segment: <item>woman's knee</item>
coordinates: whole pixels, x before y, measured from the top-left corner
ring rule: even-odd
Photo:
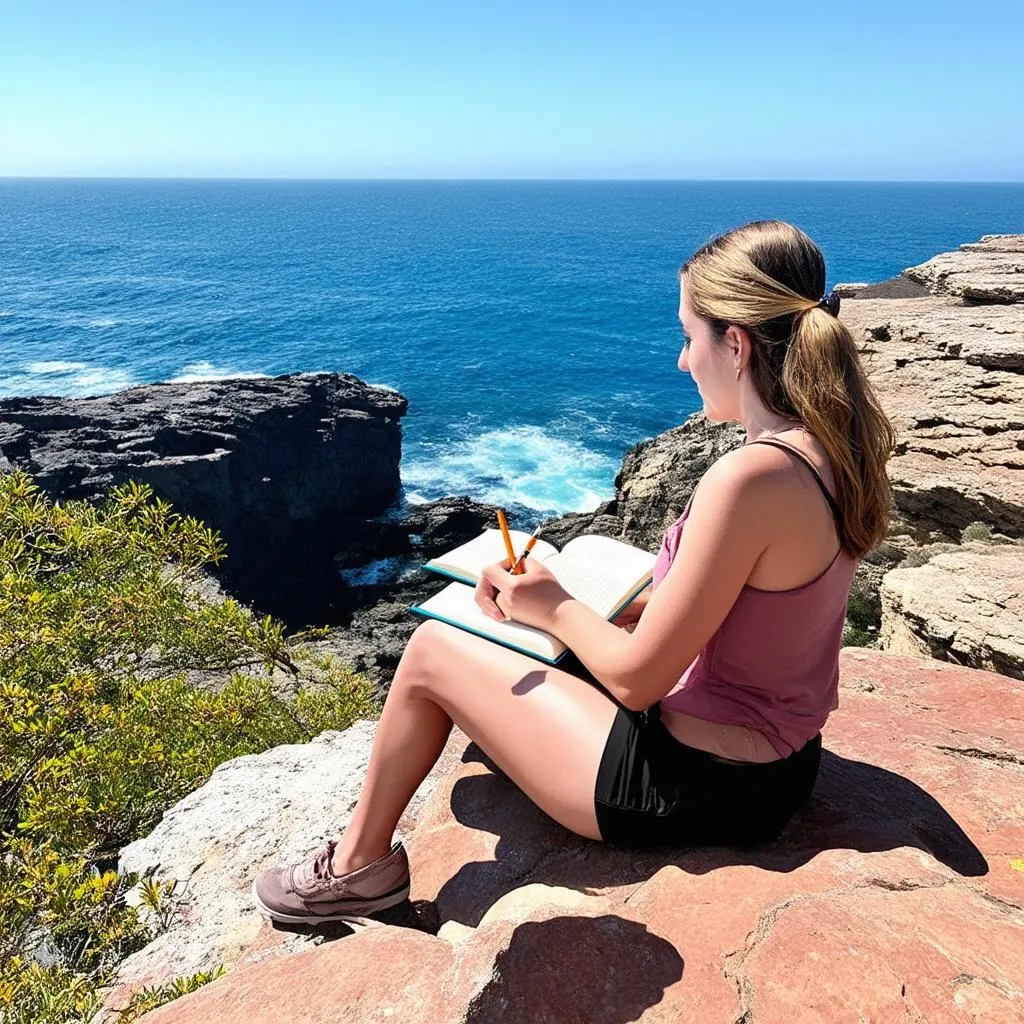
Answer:
[[[428,689],[431,676],[440,666],[443,661],[446,650],[450,648],[450,637],[453,627],[434,619],[429,619],[417,626],[406,645],[393,683],[412,687],[414,689]]]
[[[433,644],[441,641],[455,629],[446,623],[436,619],[430,618],[420,623],[414,631],[408,644]]]

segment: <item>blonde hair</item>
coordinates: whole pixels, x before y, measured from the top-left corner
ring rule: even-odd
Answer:
[[[858,559],[884,540],[892,504],[892,489],[885,469],[896,443],[895,431],[869,383],[849,328],[819,304],[826,284],[825,261],[817,246],[803,231],[783,221],[757,221],[726,233],[701,248],[685,263],[680,273],[686,300],[694,313],[708,320],[719,339],[731,323],[745,328],[752,340],[750,371],[755,392],[769,411],[801,421],[822,444],[831,459],[836,485],[836,498],[842,513],[840,543],[848,555]]]

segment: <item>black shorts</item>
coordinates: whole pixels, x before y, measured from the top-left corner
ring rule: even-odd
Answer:
[[[821,750],[820,733],[787,758],[765,763],[731,761],[680,742],[660,721],[660,706],[656,704],[642,713],[619,707],[598,770],[595,797],[596,816],[603,841],[626,847],[661,845],[684,846],[723,844],[747,847],[775,838],[811,794],[818,770]]]
[[[821,750],[820,733],[787,758],[765,763],[734,762],[680,742],[662,723],[659,703],[644,711],[632,711],[619,704],[574,657],[567,668],[602,689],[619,706],[600,762],[595,791],[595,811],[603,841],[624,847],[719,845],[750,847],[776,837],[811,794],[818,772]]]

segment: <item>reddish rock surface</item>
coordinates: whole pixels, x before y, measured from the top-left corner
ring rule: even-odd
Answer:
[[[850,647],[841,655],[841,706],[827,724],[821,772],[812,800],[777,842],[751,853],[730,849],[623,851],[577,838],[548,820],[470,744],[452,772],[438,785],[407,843],[413,868],[413,897],[441,929],[438,936],[385,925],[301,951],[264,960],[278,933],[268,924],[234,969],[217,981],[144,1017],[146,1024],[397,1021],[436,1024],[500,1021],[611,1024],[695,1021],[702,1024],[927,1021],[931,1024],[1024,1021],[1024,684],[1007,677],[918,658]]]
[[[379,927],[366,929],[357,939],[330,942],[305,952],[255,965],[219,979],[229,984],[208,986],[144,1016],[145,1021],[187,1021],[223,1024],[264,1021],[276,1024],[337,1024],[341,1022],[414,1021],[444,1021],[447,1010],[437,980],[451,971],[454,959],[452,947],[426,934],[408,929]]]

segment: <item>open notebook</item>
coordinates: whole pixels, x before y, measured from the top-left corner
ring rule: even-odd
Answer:
[[[563,643],[547,632],[515,622],[500,622],[488,617],[474,602],[474,588],[483,566],[504,560],[507,556],[500,530],[490,528],[482,535],[427,562],[425,568],[453,578],[455,582],[450,583],[437,594],[411,609],[415,614],[441,620],[552,664],[560,660],[568,650]],[[529,558],[543,562],[565,589],[574,597],[592,608],[605,619],[611,620],[650,583],[656,555],[620,541],[597,535],[586,535],[572,539],[560,551],[547,542],[537,540]],[[510,530],[515,551],[522,551],[529,534]]]

